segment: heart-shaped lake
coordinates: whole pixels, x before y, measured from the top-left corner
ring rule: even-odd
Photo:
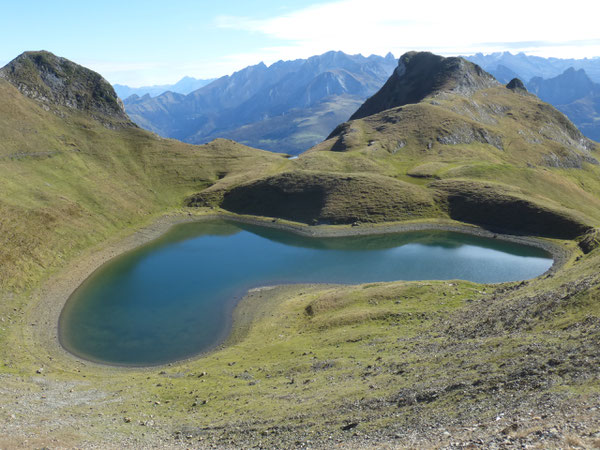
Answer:
[[[286,283],[361,283],[378,281],[463,279],[478,282],[499,282],[529,279],[544,273],[553,263],[552,257],[542,249],[505,241],[452,232],[424,231],[393,234],[343,237],[311,238],[278,229],[215,220],[177,225],[157,240],[113,259],[93,273],[69,298],[61,315],[59,327],[61,342],[66,349],[79,356],[103,363],[138,366],[153,365],[179,360],[209,350],[223,341],[230,330],[232,307],[252,287]]]

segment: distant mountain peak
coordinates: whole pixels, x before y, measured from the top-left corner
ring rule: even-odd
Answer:
[[[241,143],[273,151],[297,154],[320,142],[341,122],[345,122],[367,97],[377,91],[395,69],[397,62],[393,57],[349,55],[339,51],[330,51],[310,58],[276,62],[267,67],[263,65],[250,66],[218,79],[182,97],[165,94],[149,99],[127,99],[125,103],[127,111],[136,123],[163,136],[175,138],[191,143],[204,143],[218,137],[232,138]]]
[[[98,119],[109,119],[131,124],[123,105],[111,85],[99,74],[75,63],[65,58],[59,57],[47,51],[29,51],[20,55],[5,66],[0,71],[0,77],[5,79],[16,87],[22,94],[43,104],[47,110],[50,106],[58,106],[86,112]]]
[[[367,100],[351,118],[351,120],[362,118],[392,108],[411,103],[416,103],[428,96],[437,92],[446,91],[468,95],[477,90],[494,86],[499,84],[494,78],[477,65],[459,57],[444,57],[427,52],[420,52],[410,51],[400,57],[397,67],[390,78],[377,94]]]

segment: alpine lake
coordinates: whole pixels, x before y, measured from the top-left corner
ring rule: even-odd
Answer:
[[[250,288],[291,283],[329,283],[352,284],[401,280],[442,280],[461,279],[483,283],[515,281],[533,278],[547,271],[553,264],[552,256],[540,248],[507,241],[454,232],[438,231],[418,231],[390,234],[319,238],[308,237],[280,229],[220,220],[212,220],[176,225],[158,239],[113,259],[96,270],[69,298],[60,316],[59,339],[64,348],[77,356],[100,363],[125,366],[153,366],[184,359],[213,349],[225,341],[230,331],[233,308]]]

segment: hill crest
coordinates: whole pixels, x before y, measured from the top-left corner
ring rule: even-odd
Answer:
[[[419,52],[411,51],[401,56],[398,62],[398,66],[379,92],[371,97],[351,116],[350,120],[358,119],[373,115],[388,109],[413,103],[417,103],[426,97],[441,91],[446,91],[456,93],[470,94],[476,90],[497,86],[499,84],[494,78],[477,65],[459,57],[444,57],[427,52]]]
[[[14,86],[24,95],[42,104],[43,108],[47,110],[63,107],[88,113],[94,117],[106,123],[106,119],[131,125],[131,121],[125,112],[123,104],[110,84],[99,74],[75,63],[65,58],[59,57],[47,51],[29,51],[23,53],[0,69],[0,77],[6,80]]]

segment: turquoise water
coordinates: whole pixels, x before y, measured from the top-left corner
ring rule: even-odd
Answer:
[[[59,326],[61,342],[66,349],[79,356],[104,363],[135,366],[154,365],[182,359],[210,349],[224,340],[230,329],[232,308],[249,288],[280,283],[359,283],[380,281],[434,279],[463,279],[478,282],[502,282],[533,278],[545,272],[553,263],[551,256],[541,249],[503,241],[450,232],[427,231],[382,235],[326,238],[309,238],[280,230],[223,221],[211,221],[177,225],[159,239],[110,261],[95,272],[73,293],[62,312]]]

